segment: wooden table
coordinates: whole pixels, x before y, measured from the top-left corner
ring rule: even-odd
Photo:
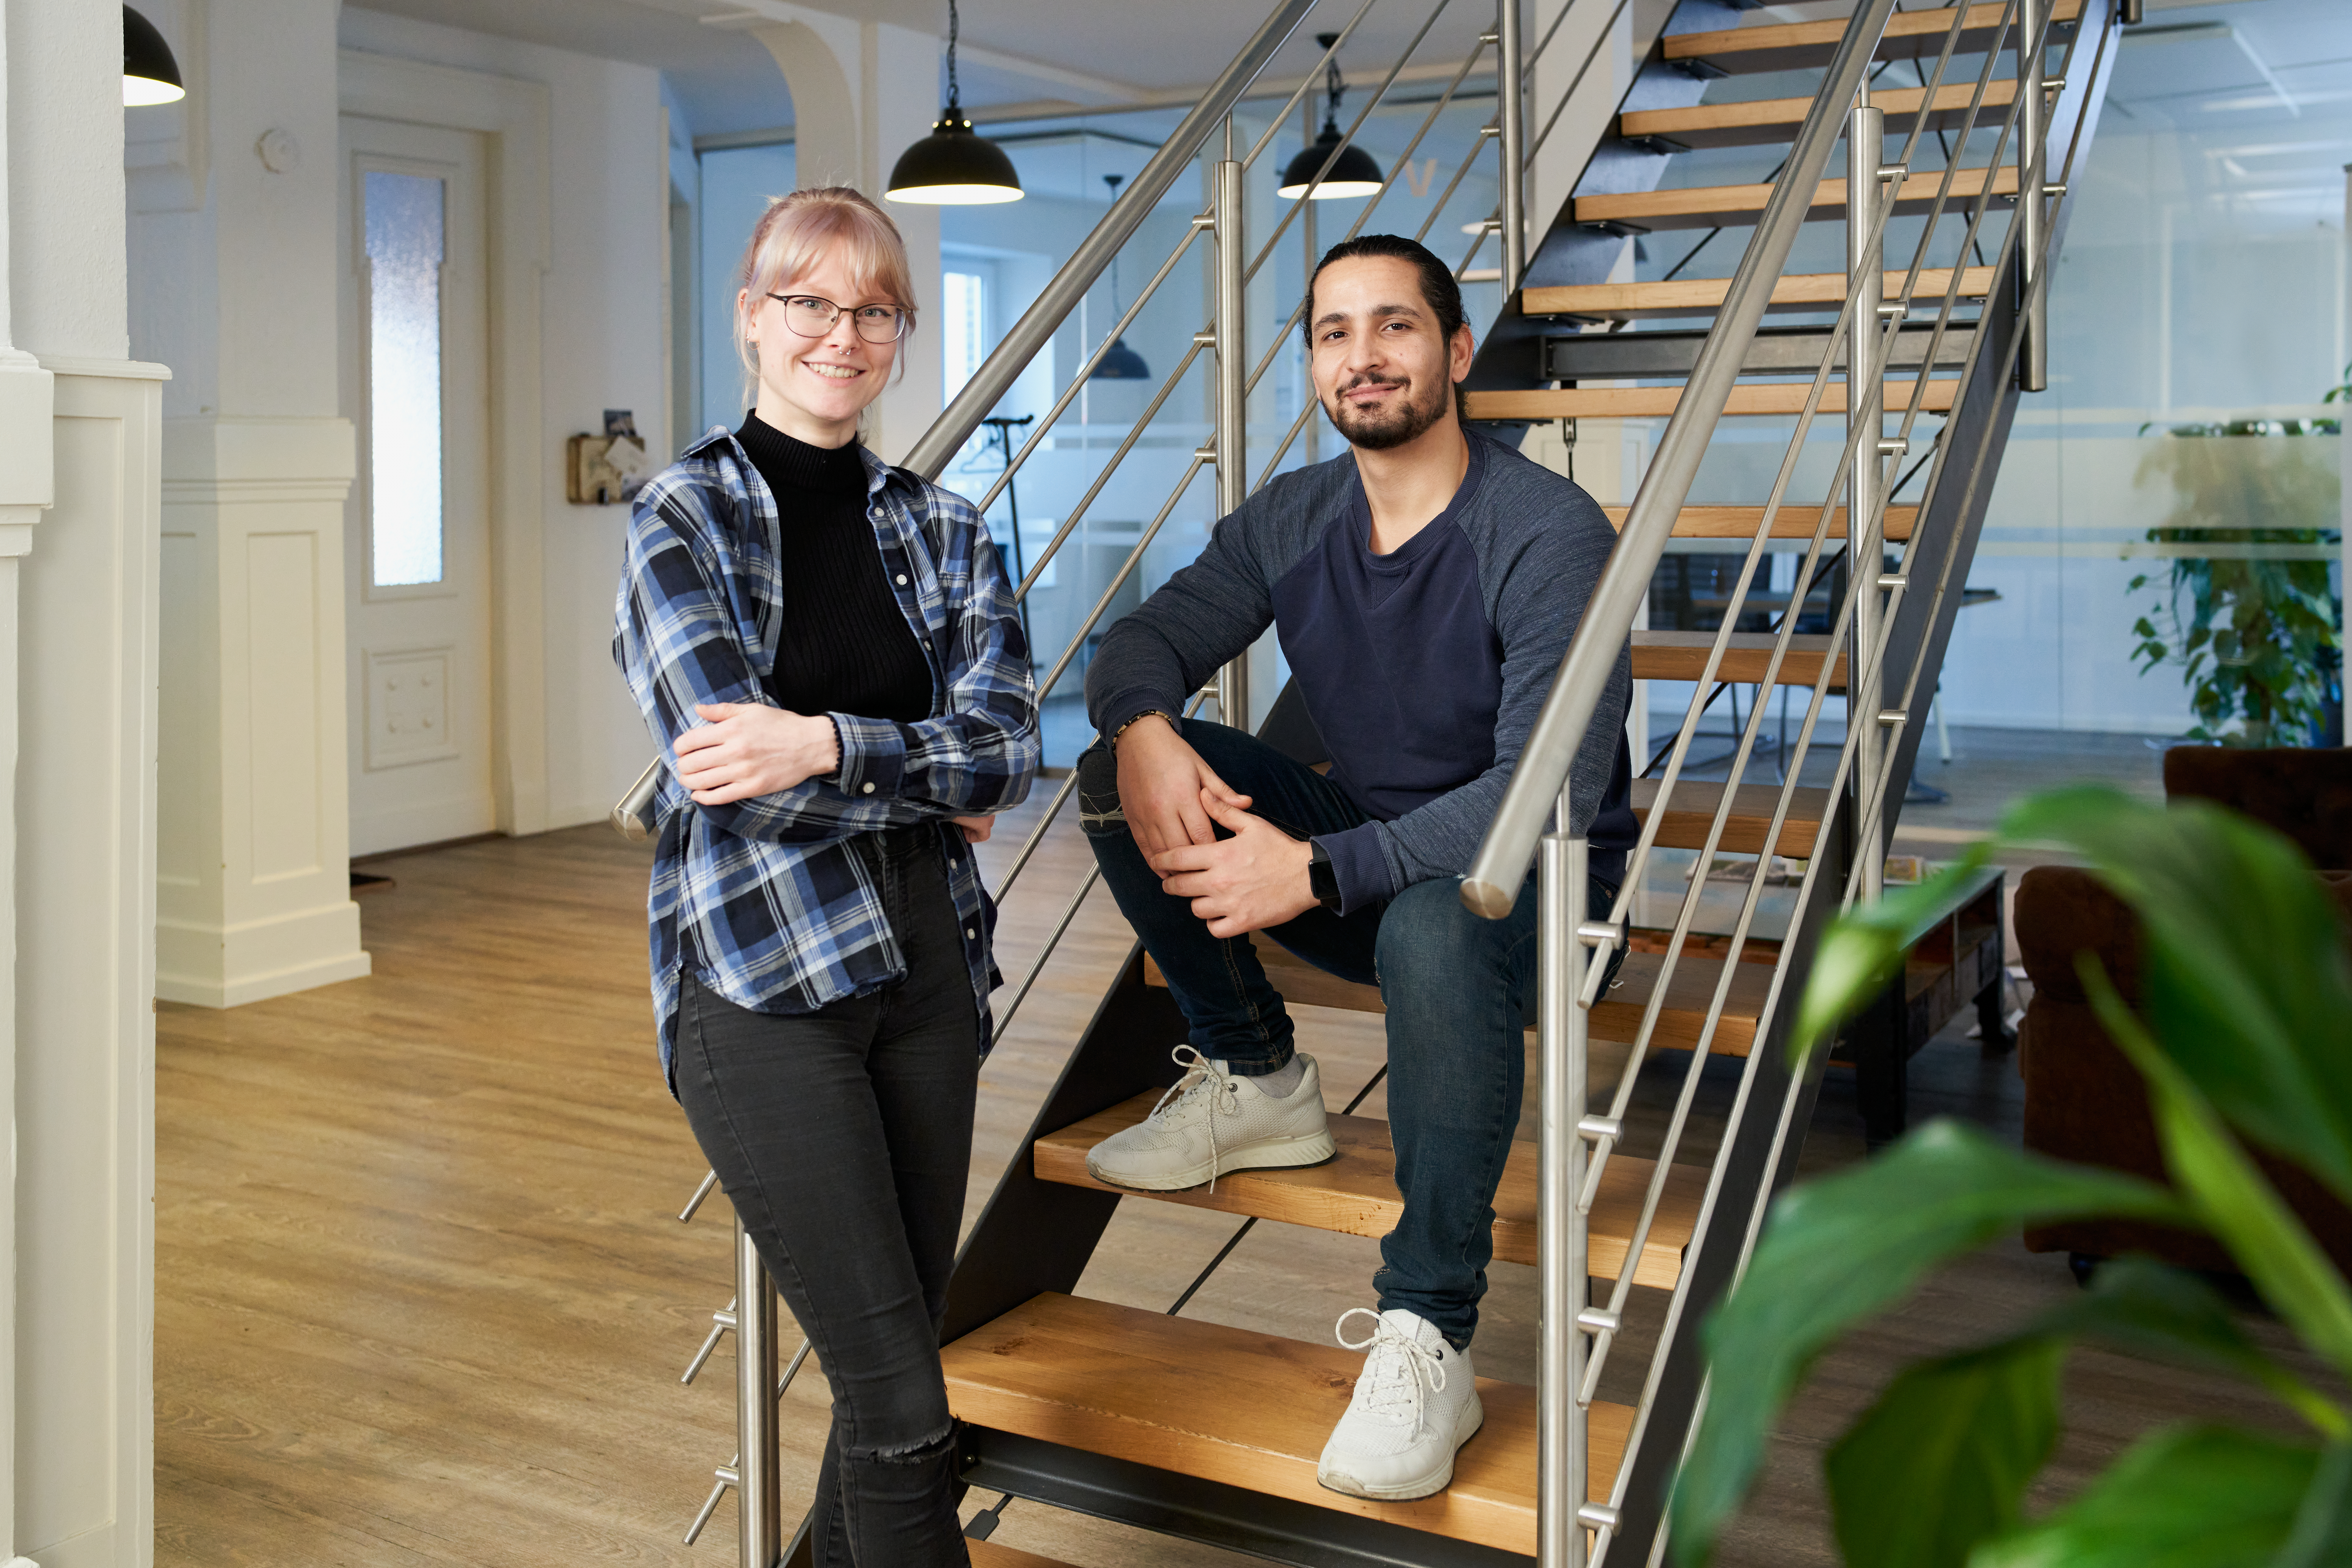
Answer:
[[[2002,1005],[2004,869],[1987,866],[1961,882],[1916,930],[1900,974],[1892,980],[1879,999],[1850,1023],[1832,1058],[1852,1063],[1857,1074],[1857,1095],[1867,1140],[1873,1147],[1900,1136],[1907,1125],[1907,1066],[1909,1058],[1971,1003],[1977,1009],[1984,1054],[1996,1057],[2014,1048],[2014,1036],[2008,1027]]]

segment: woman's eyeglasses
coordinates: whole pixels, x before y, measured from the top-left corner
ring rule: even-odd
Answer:
[[[786,325],[798,335],[816,339],[829,333],[845,312],[845,308],[822,297],[772,293],[768,296],[784,302]],[[873,343],[892,342],[904,335],[909,321],[908,311],[897,305],[867,304],[849,311],[857,337]]]

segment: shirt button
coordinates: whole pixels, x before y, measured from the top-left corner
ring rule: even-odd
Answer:
[[[975,928],[966,928],[964,934],[969,939],[976,939],[977,933]]]
[[[873,782],[867,782],[862,787],[862,793],[869,795],[875,792],[877,786]]]
[[[902,586],[907,585],[908,581],[908,576],[902,574],[897,575],[896,580],[897,584]]]

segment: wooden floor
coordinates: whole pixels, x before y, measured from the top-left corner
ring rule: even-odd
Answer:
[[[672,1218],[705,1168],[655,1068],[645,984],[642,904],[646,858],[600,826],[374,863],[397,884],[362,901],[373,977],[225,1012],[161,1006],[158,1049],[156,1562],[164,1568],[732,1563],[732,1502],[691,1550],[678,1540],[732,1447],[730,1350],[690,1389],[677,1377],[730,1292],[727,1205],[716,1198],[690,1227]],[[1765,1486],[1721,1561],[1777,1567],[1834,1562],[1819,1507],[1818,1453],[1901,1360],[1967,1339],[2070,1289],[2062,1261],[1992,1247],[1827,1358],[1790,1419]],[[983,1073],[971,1211],[995,1181],[1129,936],[1099,891]],[[1342,1310],[1367,1304],[1376,1241],[1270,1224],[1254,1233],[1187,1313],[1321,1342]],[[2165,1419],[2260,1408],[2226,1384],[2087,1354],[2073,1373],[2069,1437],[2042,1489],[2054,1497],[2137,1433]],[[1232,1231],[1232,1216],[1170,1204],[1125,1205],[1079,1294],[1164,1309]],[[1016,1501],[995,1540],[1083,1567],[1241,1564],[1240,1558]],[[2015,1130],[2015,1069],[1947,1040],[1914,1063],[1915,1103]],[[1056,832],[1005,904],[1001,957],[1015,984],[1082,872],[1085,850],[1069,829]],[[1476,1351],[1482,1375],[1532,1382],[1536,1304],[1532,1269],[1496,1264]],[[1314,1009],[1301,1023],[1336,1106],[1353,1095],[1380,1060],[1379,1019]],[[824,1429],[823,1380],[808,1375],[784,1402],[785,1510],[798,1516]],[[1832,1079],[1805,1159],[1812,1169],[1860,1157],[1850,1089]],[[1663,1296],[1640,1290],[1625,1348],[1645,1350]],[[987,855],[1001,868],[1034,805],[1009,824]],[[1602,1398],[1631,1402],[1630,1359],[1603,1384]]]

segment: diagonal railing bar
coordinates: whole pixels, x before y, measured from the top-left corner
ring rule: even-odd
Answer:
[[[1630,0],[1618,0],[1615,7],[1600,30],[1593,46],[1527,150],[1522,161],[1522,172],[1533,170],[1536,157],[1582,82],[1587,73],[1613,33],[1617,21],[1626,9]],[[1559,18],[1553,23],[1555,30],[1573,5],[1563,5]]]
[[[1289,115],[1312,93],[1322,90],[1325,69],[1346,45],[1377,0],[1362,0],[1360,6],[1300,81],[1282,107],[1270,117],[1266,128],[1240,160],[1245,170],[1254,166],[1287,123]]]
[[[1799,133],[1783,179],[1774,189],[1727,292],[1726,301],[1691,374],[1522,753],[1522,757],[1463,889],[1466,905],[1495,919],[1507,913],[1517,896],[1546,821],[1615,665],[1624,626],[1631,625],[1684,503],[1716,423],[1719,420],[1842,127],[1843,106],[1853,99],[1895,0],[1860,0],[1832,59],[1823,86]]]
[[[1068,774],[1017,853],[1010,867],[998,881],[994,896],[1000,902],[1014,883],[1040,845],[1046,833],[1075,790],[1079,773],[1074,765]]]
[[[1102,219],[910,451],[903,466],[927,479],[935,479],[1013,384],[1208,139],[1317,1],[1277,0],[1273,11],[1168,139],[1123,189]]]
[[[1959,542],[1957,531],[1946,545],[1931,602],[1930,616],[1937,614],[1948,595]],[[1990,453],[1989,433],[1972,458],[1960,507],[1963,516],[1974,506]],[[1907,714],[1916,699],[1927,646],[1924,640],[1906,674],[1903,698],[1897,710]],[[1868,798],[1879,804],[1880,810],[1892,784],[1895,756],[1891,748],[1877,777],[1868,782]],[[2002,363],[2014,365],[2027,330],[2028,316],[2021,310],[2011,324]],[[2040,237],[2042,266],[2035,269],[2033,288],[2046,288],[2053,230],[2045,225]],[[1996,265],[2004,270],[2012,265],[2023,226],[2012,223]],[[2061,175],[2069,176],[2081,139],[2082,122],[2079,119],[2071,137]],[[2105,63],[2105,49],[2115,30],[2105,29],[2092,65],[2093,80]],[[1914,570],[1913,552],[1921,547],[1916,536],[1906,552],[1904,574],[1907,579]],[[1927,493],[1932,497],[1946,464],[1939,461],[1931,474]],[[1843,901],[1850,906],[1858,890],[1850,884]]]
[[[1379,85],[1307,184],[1308,192],[1321,185],[1357,136],[1364,123],[1382,101],[1429,32],[1453,0],[1438,0]],[[1250,261],[1244,273],[1244,283],[1254,280],[1258,271],[1273,255],[1310,196],[1304,195],[1291,205],[1259,251]]]
[[[1049,673],[1037,688],[1036,701],[1041,704],[1074,660],[1087,633],[1104,614],[1120,588],[1142,560],[1143,554],[1193,480],[1210,460],[1198,450],[1192,455],[1183,475],[1106,588],[1103,595]]]
[[[1057,551],[1074,531],[1130,452],[1143,437],[1150,421],[1206,345],[1196,340],[1177,367],[1162,384],[1160,390],[1077,503],[1069,511],[1015,593],[1015,603],[1025,597],[1037,582]]]
[[[1016,992],[997,1020],[992,1037],[992,1045],[1003,1040],[1021,1005],[1054,954],[1082,903],[1100,878],[1099,863],[1092,865],[1066,905]],[[1186,718],[1193,717],[1215,689],[1212,687],[1196,692],[1183,711]],[[1070,781],[1074,785],[1077,775],[1074,767]]]
[[[1956,182],[1958,167],[1948,163],[1906,279],[1904,299],[1906,302],[1923,270],[1935,233]],[[1944,293],[1922,363],[1933,363],[1957,310],[1961,268],[1956,264]],[[1982,224],[1990,210],[1995,182],[1989,174],[1970,206],[1969,216],[1958,247],[1962,257],[1975,245]],[[2000,51],[1989,48],[1964,124],[1972,134]],[[1999,169],[2022,105],[2021,98],[2014,100],[2001,124],[1987,170]],[[1919,414],[1921,398],[1916,394],[1903,410],[1897,438],[1908,441]],[[2003,35],[2012,26],[2020,0],[2008,0],[1999,25]],[[1889,332],[1899,330],[1900,321],[1888,322]],[[1916,145],[1918,132],[1915,126],[1912,143]]]
[[[1696,735],[1699,718],[1736,630],[1738,612],[1764,553],[1821,403],[1838,362],[1836,348],[1862,328],[1855,321],[1862,279],[1849,287],[1771,487],[1720,627],[1711,644],[1683,724],[1679,727],[1655,805],[1628,860],[1628,873],[1609,917],[1612,921],[1622,921],[1643,876],[1672,795]],[[1896,192],[1890,188],[1870,211],[1871,239],[1882,237],[1895,204]],[[1816,521],[1815,537],[1825,537],[1838,485],[1843,484],[1851,458],[1842,455],[1829,500],[1823,502]],[[1717,808],[1718,821],[1727,816],[1732,801],[1730,791],[1745,763],[1743,751]],[[1794,635],[1796,616],[1783,617],[1780,647]],[[1847,538],[1854,537],[1855,520],[1849,516]],[[1654,997],[1654,1009],[1663,996],[1664,981]],[[1802,603],[1801,595],[1792,595],[1791,605]]]
[[[1876,820],[1871,814],[1883,812],[1895,752],[1889,747],[1879,767],[1861,781],[1864,820]],[[2004,116],[1990,167],[1998,167],[2018,123],[2018,117],[2027,107],[2023,94],[2012,100],[2009,112]],[[1902,563],[1890,600],[1890,606],[1898,602],[1907,589],[1914,568],[1916,551],[1922,546],[1916,532],[1905,547]],[[1963,252],[1975,244],[1979,227],[1990,208],[1991,181],[1988,179],[1979,194],[1961,244]],[[1920,505],[1923,516],[1937,497],[1946,469],[1939,443],[1938,461],[1932,465]],[[2009,226],[1996,268],[2012,267],[2022,226],[2013,221]],[[1964,378],[1972,372],[1985,347],[1981,335],[1971,346],[1963,372]],[[1906,703],[1893,711],[1907,713],[1909,700],[1916,694],[1916,667],[1907,676]],[[1906,410],[1903,428],[1906,439],[1916,414],[1916,397]],[[1859,894],[1859,884],[1852,884],[1844,890],[1843,902],[1849,906]],[[1948,288],[1946,304],[1936,336],[1940,340],[1942,322],[1949,317],[1951,289]],[[1883,650],[1885,636],[1892,634],[1892,614],[1882,629],[1878,647]],[[2046,21],[2044,33],[2032,43],[2037,57],[2047,37]],[[2039,193],[2020,192],[2020,201],[2042,199]],[[2003,13],[2004,31],[2015,8],[2013,2]],[[2050,106],[2039,105],[2033,111],[2046,116]]]
[[[1132,326],[1141,311],[1209,224],[1205,216],[1197,216],[1188,226],[1186,234],[1117,324],[1073,374],[1069,384],[976,506],[985,514],[1037,447],[1053,434],[1056,426],[1118,340]]]
[[[1343,244],[1358,236],[1401,176],[1422,142],[1488,45],[1484,36],[1447,84],[1442,94],[1431,102],[1431,110],[1402,151],[1391,159],[1391,168],[1339,242]],[[1266,351],[1247,378],[1246,390],[1253,391],[1286,343],[1288,330],[1301,322],[1309,300],[1305,292],[1272,339]]]

